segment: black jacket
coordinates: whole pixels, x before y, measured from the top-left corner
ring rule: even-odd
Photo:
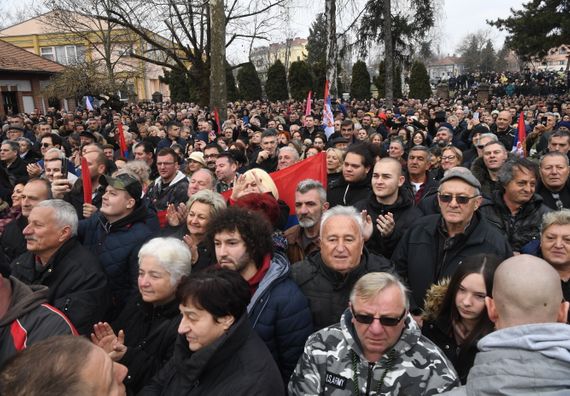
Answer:
[[[245,313],[223,336],[207,346],[193,352],[189,348],[188,341],[181,334],[177,339],[173,357],[167,364],[139,394],[139,396],[150,396],[154,395],[167,396],[241,396],[277,396],[284,395],[285,389],[277,366],[268,350],[257,334],[252,329],[248,318]]]
[[[543,200],[543,204],[547,206],[553,210],[560,210],[559,204],[566,209],[570,209],[570,180],[568,180],[565,186],[559,191],[554,194],[559,195],[557,199],[553,196],[553,192],[548,189],[543,183],[537,181],[536,193],[541,196]]]
[[[3,233],[0,239],[0,244],[8,262],[12,262],[17,257],[23,254],[27,251],[27,244],[22,232],[28,223],[26,217],[22,216],[7,224]]]
[[[479,157],[474,160],[471,166],[471,170],[473,174],[481,184],[481,192],[483,196],[487,198],[491,198],[494,192],[500,190],[500,182],[492,180],[486,167],[482,157]]]
[[[384,257],[371,254],[364,248],[359,265],[345,276],[331,269],[324,264],[320,252],[312,254],[304,260],[294,264],[292,268],[292,277],[299,286],[309,301],[315,331],[338,322],[342,314],[348,305],[350,292],[356,281],[369,272],[393,272],[392,264]]]
[[[338,205],[351,206],[357,202],[367,198],[371,191],[371,184],[370,179],[368,176],[364,179],[354,183],[347,183],[342,176],[337,184],[328,187],[327,192],[327,200],[329,203],[331,208]]]
[[[128,350],[119,362],[128,367],[129,371],[125,383],[130,390],[136,393],[140,391],[144,385],[148,384],[152,378],[172,357],[174,350],[174,345],[178,334],[177,330],[181,319],[178,300],[174,300],[164,305],[155,307],[151,304],[144,302],[139,294],[129,300],[118,317],[112,324],[112,328],[117,332],[122,329],[125,333],[125,344]]]
[[[405,189],[400,189],[397,201],[392,205],[387,206],[380,204],[373,193],[366,199],[358,202],[354,205],[358,211],[367,210],[367,214],[371,216],[373,224],[373,233],[370,239],[366,242],[366,246],[370,252],[382,255],[386,257],[391,257],[394,249],[404,233],[414,221],[422,215],[421,211],[414,205],[414,200],[409,191]],[[391,235],[387,237],[382,237],[376,225],[376,220],[380,214],[384,215],[389,212],[393,214],[395,222],[395,228]]]
[[[475,212],[470,224],[464,233],[451,238],[442,235],[442,216],[438,214],[422,217],[410,227],[398,244],[391,259],[399,276],[406,281],[411,290],[411,297],[410,302],[412,309],[422,307],[426,291],[433,283],[452,275],[465,257],[481,253],[495,254],[504,260],[513,255],[505,236]]]
[[[480,208],[481,214],[485,216],[488,221],[499,229],[502,234],[506,235],[513,251],[533,254],[538,251],[540,236],[540,228],[543,215],[553,210],[542,203],[542,198],[536,193],[531,200],[520,208],[516,215],[512,215],[510,210],[506,205],[500,192],[495,192],[492,201],[492,205],[485,206]]]
[[[109,306],[109,293],[106,276],[97,258],[79,243],[76,238],[72,238],[61,246],[57,252],[52,256],[41,272],[36,271],[36,256],[31,252],[26,252],[15,260],[12,264],[12,275],[27,284],[41,284],[49,287],[48,302],[64,313],[75,326],[80,334],[85,335],[91,333],[93,324],[102,320]]]

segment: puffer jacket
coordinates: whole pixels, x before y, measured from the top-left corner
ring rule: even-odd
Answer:
[[[80,334],[85,335],[91,333],[93,324],[102,320],[109,307],[109,297],[108,280],[97,257],[79,243],[76,238],[71,238],[60,247],[40,272],[36,270],[36,257],[32,252],[28,252],[15,259],[11,264],[12,276],[29,285],[43,285],[48,286],[48,303],[61,311],[69,318]]]
[[[313,331],[312,319],[308,301],[294,281],[289,278],[290,268],[288,260],[280,254],[275,254],[271,260],[269,269],[261,281],[248,306],[248,314],[253,328],[265,343],[273,356],[281,372],[283,380],[287,382],[303,350],[304,344],[307,338]]]
[[[465,387],[458,388],[443,394],[450,396],[535,395],[548,396],[561,396],[569,394],[570,384],[570,325],[559,323],[542,323],[516,326],[498,330],[482,338],[478,344],[479,352],[476,357]]]
[[[68,319],[59,311],[47,303],[48,290],[46,286],[38,285],[28,286],[11,276],[9,280],[12,290],[10,304],[6,312],[0,319],[0,368],[6,360],[20,351],[40,341],[56,335],[77,335],[77,331]]]
[[[493,225],[497,227],[503,234],[507,236],[510,244],[513,251],[534,254],[538,251],[540,239],[540,227],[543,215],[552,211],[552,210],[542,203],[542,198],[539,194],[534,194],[533,198],[527,203],[520,208],[516,215],[512,215],[510,210],[506,205],[503,199],[501,192],[495,192],[492,200],[493,204],[482,207],[479,210],[484,217]]]
[[[373,193],[366,199],[358,202],[354,205],[358,211],[367,210],[367,214],[371,216],[373,224],[373,232],[371,238],[366,242],[366,246],[370,252],[383,255],[390,258],[398,242],[409,227],[415,220],[421,216],[421,211],[414,204],[414,199],[409,190],[405,189],[400,189],[397,200],[393,205],[384,205],[378,202],[378,201]],[[389,212],[393,214],[395,222],[395,226],[392,234],[387,237],[382,237],[376,225],[376,220],[379,215],[388,213]]]
[[[253,331],[246,315],[242,315],[232,327],[223,335],[212,343],[194,352],[189,349],[188,341],[183,335],[179,335],[175,345],[174,356],[166,365],[139,394],[139,396],[222,396],[230,395],[235,396],[279,396],[284,395],[285,389],[277,366],[268,350],[257,334]]]
[[[513,255],[506,237],[500,233],[497,229],[482,218],[476,211],[465,233],[457,235],[453,238],[448,238],[442,235],[442,215],[425,216],[417,220],[408,230],[397,245],[392,258],[396,271],[400,277],[406,281],[411,290],[410,303],[412,309],[422,308],[426,292],[433,283],[452,275],[465,257],[481,253],[495,254],[503,260]]]
[[[128,375],[124,382],[127,387],[136,394],[145,385],[150,382],[153,376],[169,361],[173,354],[175,341],[178,335],[177,330],[181,319],[178,299],[165,304],[157,306],[144,302],[139,294],[130,298],[118,318],[112,324],[112,328],[117,332],[122,329],[125,333],[125,343],[127,351],[120,362],[129,368]]]
[[[358,394],[367,395],[435,395],[453,388],[458,385],[457,376],[452,366],[440,350],[431,342],[423,336],[410,315],[405,318],[405,327],[398,341],[377,362],[370,362],[365,357],[352,322],[352,313],[346,308],[339,323],[316,332],[307,341],[304,352],[289,383],[289,395],[294,396],[315,396],[319,395],[346,396]]]
[[[359,265],[347,274],[344,275],[331,269],[324,264],[320,252],[312,254],[304,260],[294,264],[292,268],[292,277],[309,301],[315,329],[318,330],[338,322],[340,317],[348,305],[350,292],[356,281],[369,272],[393,272],[393,267],[389,260],[381,256],[371,254],[364,248]]]
[[[114,306],[122,308],[127,299],[137,291],[138,263],[138,253],[142,245],[156,235],[156,230],[153,225],[149,224],[147,208],[144,204],[140,204],[130,214],[114,223],[109,223],[102,213],[98,212],[88,219],[80,221],[78,235],[84,246],[98,256],[101,263],[109,278],[109,283],[113,299]]]

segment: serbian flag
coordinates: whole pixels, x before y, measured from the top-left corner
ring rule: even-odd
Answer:
[[[329,90],[329,83],[328,79],[325,83],[324,98],[325,98],[324,102],[323,115],[323,122],[327,139],[334,133],[334,118],[332,110],[331,100]]]
[[[125,139],[124,134],[122,122],[119,122],[118,127],[119,143],[121,155],[126,158],[127,156],[127,148]]]
[[[85,104],[88,111],[93,111],[94,109],[92,102],[92,100],[90,96],[86,96],[85,99]]]
[[[525,127],[523,112],[521,112],[519,116],[517,131],[514,138],[512,152],[520,157],[526,157],[526,149],[525,145],[526,135],[526,125]]]
[[[214,113],[215,121],[217,125],[217,131],[219,137],[221,134],[221,125],[220,120],[219,113],[217,108],[214,108]]]
[[[83,195],[84,203],[92,204],[92,185],[90,173],[87,161],[85,157],[81,157],[81,173],[83,185]]]

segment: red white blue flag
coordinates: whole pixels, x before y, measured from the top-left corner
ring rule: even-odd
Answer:
[[[329,82],[327,79],[325,82],[324,98],[323,119],[323,123],[325,131],[326,137],[329,138],[334,132],[334,114],[333,116],[331,101],[329,89]]]
[[[526,137],[526,125],[525,127],[523,112],[521,112],[519,116],[517,131],[514,138],[512,152],[516,155],[520,157],[526,157],[526,149],[525,145]]]

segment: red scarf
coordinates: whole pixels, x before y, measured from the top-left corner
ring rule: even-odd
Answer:
[[[270,263],[271,259],[270,255],[266,255],[264,258],[262,265],[258,270],[254,276],[248,280],[248,282],[250,289],[251,295],[253,296],[259,285],[259,284],[263,278],[266,274],[270,266]]]

